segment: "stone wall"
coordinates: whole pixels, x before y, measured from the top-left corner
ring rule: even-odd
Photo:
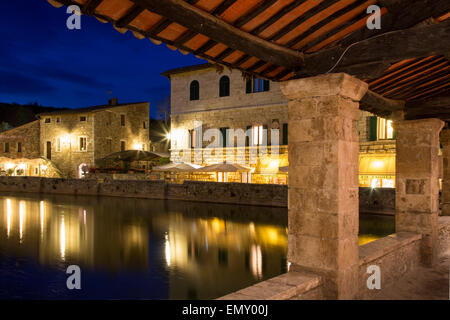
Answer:
[[[26,124],[0,133],[0,157],[6,157],[15,159],[20,158],[29,158],[27,159],[38,158],[40,155],[40,146],[39,142],[40,122],[37,120]],[[5,152],[5,145],[7,142],[9,145],[9,152]],[[18,143],[21,143],[21,152],[18,152]]]
[[[143,198],[166,199],[174,199],[207,202],[261,205],[280,207],[287,207],[287,185],[282,185],[223,183],[192,181],[186,181],[182,184],[166,184],[162,181],[156,180],[133,179],[123,180],[131,175],[126,175],[117,179],[104,179],[108,176],[96,175],[100,179],[51,179],[28,177],[0,177],[0,191],[21,192],[42,192],[87,195],[106,195]],[[360,211],[371,213],[375,212],[392,213],[395,208],[395,189],[381,189],[359,188]],[[36,184],[43,186],[37,190],[33,189]]]
[[[282,185],[241,184],[237,183],[219,183],[186,181],[182,184],[166,184],[162,181],[136,180],[132,181],[116,180],[106,180],[102,181],[91,179],[52,179],[33,177],[0,177],[0,192],[25,192],[80,195],[111,196],[157,199],[169,199],[219,203],[269,206],[276,207],[285,207],[287,200],[287,187]]]
[[[420,248],[422,236],[419,234],[403,232],[399,232],[377,240],[361,246],[360,245],[359,252],[360,265],[359,270],[359,292],[358,299],[369,299],[377,295],[384,289],[389,290],[395,284],[398,279],[412,271],[420,264],[421,258]],[[367,273],[368,266],[376,266],[380,268],[381,276],[381,290],[369,290],[367,286],[367,280],[372,274]]]

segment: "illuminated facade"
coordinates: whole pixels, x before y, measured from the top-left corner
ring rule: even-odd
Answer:
[[[79,178],[85,175],[88,169],[96,164],[96,161],[112,153],[127,150],[150,150],[149,129],[149,103],[116,104],[113,99],[109,105],[39,114],[38,120],[24,126],[7,131],[2,135],[6,136],[0,156],[13,159],[24,158],[23,165],[27,165],[25,159],[32,159],[43,158],[60,170],[62,176]],[[16,169],[11,175],[25,175],[48,176],[42,172],[25,170],[18,173]],[[22,134],[15,134],[18,130]],[[31,126],[34,130],[27,128]],[[24,133],[24,128],[28,130]]]
[[[171,161],[182,161],[205,165],[223,162],[232,162],[250,167],[254,170],[244,180],[241,175],[234,173],[213,174],[209,176],[201,175],[190,175],[189,179],[198,180],[236,182],[269,183],[287,184],[287,173],[279,169],[288,166],[288,103],[281,91],[278,83],[255,78],[244,79],[240,71],[227,69],[223,70],[209,64],[176,69],[162,73],[171,81]],[[358,130],[360,138],[360,172],[359,179],[361,187],[395,187],[395,131],[390,120],[377,117],[368,112],[361,111],[358,123]]]

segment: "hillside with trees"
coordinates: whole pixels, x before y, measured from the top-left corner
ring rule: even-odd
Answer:
[[[45,112],[50,112],[62,109],[57,108],[41,106],[36,102],[34,103],[25,105],[21,105],[16,103],[0,103],[0,132],[16,127],[35,120],[37,114]]]

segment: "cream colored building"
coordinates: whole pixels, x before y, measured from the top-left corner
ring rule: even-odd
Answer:
[[[287,183],[287,175],[278,169],[288,166],[288,103],[280,89],[279,83],[255,78],[244,78],[239,70],[219,69],[210,63],[170,70],[163,73],[171,82],[171,161],[186,161],[204,165],[223,162],[233,162],[245,165],[254,169],[250,179],[246,178],[244,182],[263,183]],[[358,126],[360,138],[360,186],[395,187],[395,134],[390,121],[375,116],[369,112],[361,111]],[[217,175],[208,179],[219,181],[240,182],[243,178],[233,174]],[[218,140],[207,133],[209,129],[214,129],[221,135]],[[235,134],[239,130],[245,134],[245,141],[239,139]],[[202,180],[204,176],[191,178]]]
[[[48,113],[38,114],[38,120],[20,127],[4,132],[0,136],[4,140],[0,154],[0,157],[15,159],[15,163],[22,158],[21,167],[27,166],[25,159],[43,158],[60,170],[62,176],[82,178],[88,169],[96,166],[98,160],[112,153],[127,150],[150,150],[149,129],[149,102],[122,104],[117,104],[117,100],[113,99],[110,104],[86,108],[65,110]],[[49,176],[41,172],[25,170],[18,173],[14,170],[13,175],[26,175]]]

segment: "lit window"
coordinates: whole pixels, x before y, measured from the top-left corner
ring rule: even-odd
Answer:
[[[253,131],[252,136],[252,142],[254,146],[261,145],[263,144],[263,136],[264,130],[262,125],[256,125],[258,126],[253,126],[252,131]]]
[[[394,130],[392,124],[392,120],[388,120],[383,118],[378,118],[378,139],[381,140],[393,139],[394,137]]]
[[[79,137],[79,151],[87,151],[87,138],[85,137]]]

